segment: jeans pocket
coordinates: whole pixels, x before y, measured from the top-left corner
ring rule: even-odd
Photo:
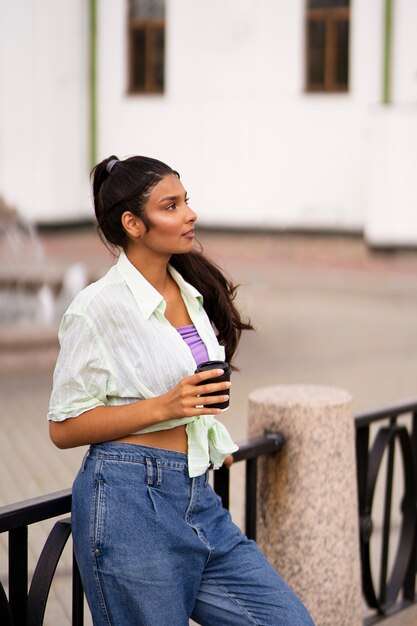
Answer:
[[[93,524],[92,529],[92,541],[96,554],[103,547],[104,539],[104,533],[106,509],[106,490],[104,477],[97,471],[94,483],[93,500],[93,511],[92,520]],[[100,467],[101,470],[101,463],[99,463]]]

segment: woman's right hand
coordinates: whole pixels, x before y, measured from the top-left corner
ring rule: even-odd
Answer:
[[[217,408],[210,408],[211,404],[224,402],[228,400],[228,390],[232,384],[228,381],[223,381],[218,383],[200,384],[207,380],[223,375],[224,371],[221,368],[216,370],[209,370],[183,378],[173,389],[159,397],[161,405],[161,413],[160,417],[161,421],[178,418],[191,417],[198,415],[220,414],[222,410]],[[218,395],[204,397],[204,407],[202,407],[202,398],[200,397],[212,392],[218,392]]]
[[[221,413],[220,409],[210,408],[210,404],[227,401],[228,397],[227,392],[231,383],[226,381],[198,386],[198,383],[223,374],[223,369],[207,371],[192,375],[183,379],[171,390],[161,396],[122,405],[108,406],[98,406],[81,414],[76,417],[59,422],[50,422],[50,435],[53,442],[60,448],[71,448],[76,446],[115,440],[128,436],[133,433],[170,419]],[[219,392],[219,395],[204,397],[204,403],[209,406],[201,407],[202,400],[200,396],[213,391]]]

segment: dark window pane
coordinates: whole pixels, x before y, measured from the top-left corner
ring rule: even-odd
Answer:
[[[324,85],[325,79],[325,23],[322,21],[310,21],[308,24],[308,43],[307,47],[308,53],[308,85]]]
[[[144,20],[160,19],[164,18],[165,10],[165,0],[131,0],[130,5],[130,13],[132,18],[136,18]]]
[[[349,7],[350,3],[350,0],[308,0],[308,8],[334,8]]]
[[[164,63],[165,25],[164,21],[165,11],[165,0],[129,0],[129,21],[130,35],[129,58],[130,66],[129,72],[130,82],[130,88],[133,92],[160,93],[164,91]]]
[[[132,87],[135,88],[144,89],[146,80],[146,56],[145,33],[145,29],[141,28],[139,29],[131,30],[131,44],[132,48],[131,52],[132,74]]]
[[[348,85],[348,50],[349,28],[349,23],[346,21],[339,21],[335,24],[336,28],[336,51],[335,74],[335,80],[338,85],[343,86]]]
[[[164,29],[158,28],[154,34],[154,76],[155,84],[158,89],[162,91],[164,87],[164,52],[165,38]]]

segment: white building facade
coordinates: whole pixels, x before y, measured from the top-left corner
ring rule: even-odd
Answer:
[[[18,3],[0,3],[0,196],[37,223],[70,223],[92,217],[88,177],[92,155],[98,160],[114,153],[121,158],[134,154],[154,156],[178,169],[202,225],[233,228],[310,229],[362,232],[371,245],[417,245],[417,178],[413,172],[417,156],[417,3],[413,0],[365,0],[309,2],[302,0],[152,0],[22,0]],[[320,52],[309,40],[308,19],[319,21],[326,10],[334,10],[335,20],[348,21],[346,85],[310,89],[308,68]],[[156,83],[149,88],[132,89],[132,80],[144,78],[142,64],[132,71],[132,56],[145,49],[150,40],[156,43],[163,29],[163,58],[154,55]],[[321,23],[310,35],[324,41],[328,63],[330,31]],[[155,36],[141,30],[144,16],[153,20]],[[333,49],[344,43],[343,24]],[[91,15],[96,15],[96,30],[92,26]],[[132,41],[132,25],[139,27]]]

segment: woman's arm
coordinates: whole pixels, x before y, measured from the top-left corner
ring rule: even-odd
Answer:
[[[223,370],[212,370],[190,376],[183,379],[171,390],[161,396],[124,405],[114,406],[100,406],[85,412],[74,418],[69,418],[61,422],[51,421],[49,429],[51,439],[56,446],[62,449],[114,440],[127,436],[135,432],[164,421],[199,415],[217,414],[221,413],[221,409],[196,407],[202,402],[200,396],[214,391],[220,394],[230,387],[230,382],[213,383],[206,385],[196,386],[199,382],[212,378],[216,371],[218,376],[223,375]],[[211,404],[223,402],[229,398],[226,394],[204,398],[204,404]]]

